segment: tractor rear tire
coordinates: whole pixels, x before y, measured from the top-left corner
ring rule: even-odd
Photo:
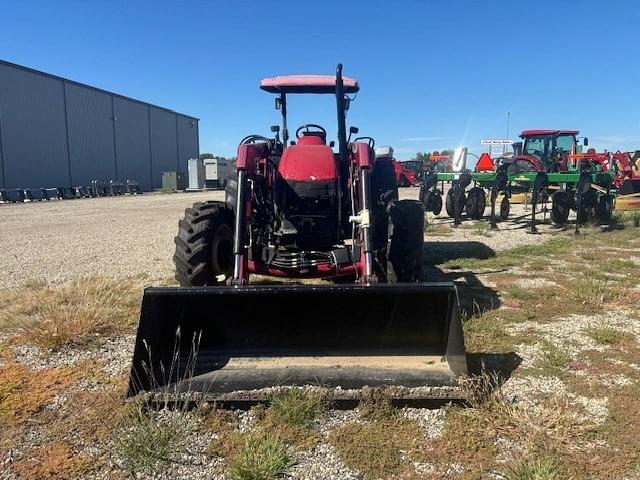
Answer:
[[[230,276],[233,268],[233,215],[223,202],[208,201],[194,203],[192,207],[186,209],[184,218],[179,221],[178,235],[174,239],[176,245],[173,260],[176,268],[175,277],[181,287],[185,287],[215,285],[219,283],[218,275]]]
[[[469,218],[476,220],[482,219],[486,205],[486,196],[484,190],[480,187],[474,187],[468,192],[467,199],[465,207],[466,213]]]
[[[422,279],[423,258],[424,212],[423,205],[418,201],[410,200],[402,200],[391,203],[389,210],[389,227],[390,239],[387,257],[387,281],[392,282],[418,282]]]
[[[570,208],[568,196],[565,191],[558,191],[553,194],[552,199],[552,207],[550,215],[552,223],[556,225],[562,226],[566,224],[569,216]]]

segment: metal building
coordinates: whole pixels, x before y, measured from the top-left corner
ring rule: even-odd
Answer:
[[[160,107],[56,76],[0,60],[0,189],[76,186],[88,186],[92,180],[136,180],[144,191],[161,187],[161,171],[187,172],[187,159],[199,157],[198,118],[185,115]]]

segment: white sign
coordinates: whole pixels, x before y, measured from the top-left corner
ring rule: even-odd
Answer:
[[[481,140],[481,145],[512,145],[513,141],[512,140],[502,139],[485,139]]]

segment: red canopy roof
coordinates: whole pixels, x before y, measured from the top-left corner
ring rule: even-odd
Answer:
[[[576,130],[564,130],[542,129],[533,129],[531,130],[525,130],[521,132],[520,137],[522,138],[530,136],[541,135],[558,135],[562,134],[569,135],[576,135],[580,132]]]
[[[324,94],[335,93],[335,87],[336,77],[331,75],[288,75],[262,79],[260,84],[260,88],[271,93],[313,93]],[[358,83],[355,79],[343,76],[344,93],[354,93],[358,91],[359,87]]]

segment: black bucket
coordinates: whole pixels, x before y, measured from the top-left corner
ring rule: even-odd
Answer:
[[[459,376],[468,373],[455,286],[450,283],[409,284],[337,285],[259,285],[192,288],[146,288],[144,295],[132,366],[128,395],[133,396],[141,392],[160,391],[170,385],[180,391],[201,392],[209,399],[226,399],[233,392],[244,391],[243,400],[253,396],[245,392],[277,386],[300,386],[311,385],[344,390],[368,387],[454,387]]]

